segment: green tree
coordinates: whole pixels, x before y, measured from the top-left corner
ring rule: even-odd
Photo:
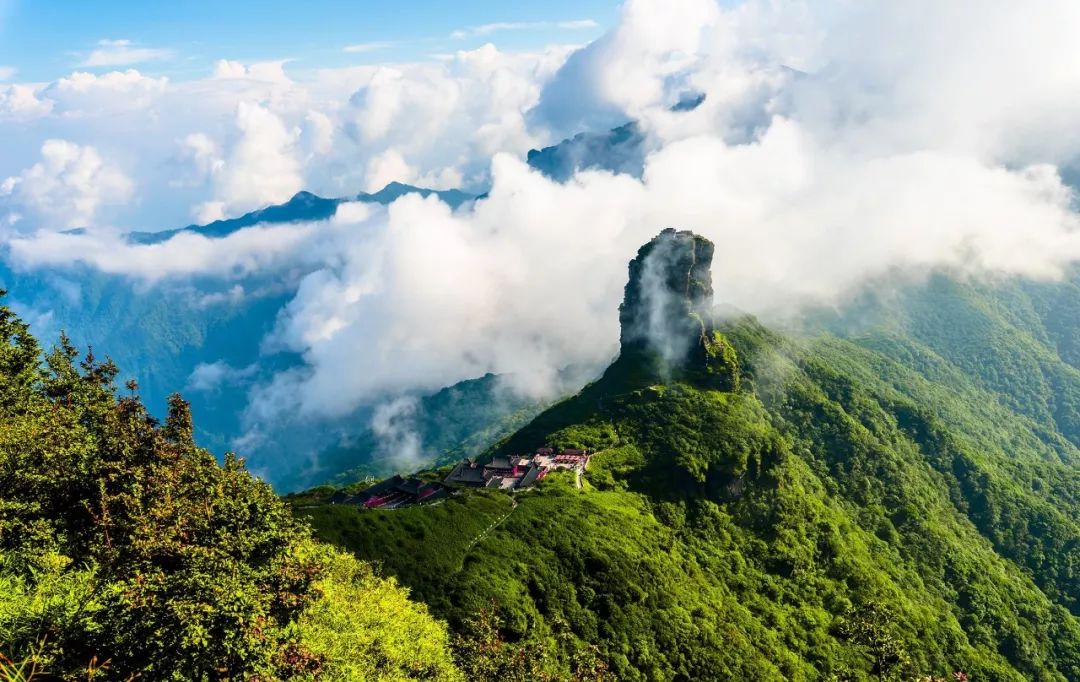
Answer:
[[[89,352],[82,358],[66,335],[41,363],[40,349],[24,323],[0,305],[0,650],[14,671],[42,670],[65,679],[85,678],[90,669],[97,679],[218,680],[322,679],[459,679],[449,654],[447,630],[392,582],[377,576],[369,566],[316,543],[267,485],[250,475],[241,459],[229,453],[222,464],[194,443],[190,407],[179,395],[172,396],[164,426],[149,414],[136,395],[115,397],[116,366]]]

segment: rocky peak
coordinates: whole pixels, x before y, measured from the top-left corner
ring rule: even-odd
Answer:
[[[660,374],[666,378],[678,373],[706,371],[710,375],[722,374],[727,377],[722,383],[737,384],[733,352],[720,335],[714,332],[712,319],[713,297],[711,264],[715,246],[711,241],[692,232],[668,228],[640,248],[629,266],[629,278],[620,310],[621,356],[645,356],[653,359]]]
[[[712,306],[711,261],[714,249],[712,242],[691,232],[669,228],[641,247],[629,266],[629,278],[620,310],[621,342],[623,350],[654,350],[670,362],[680,362],[702,333],[702,315],[707,316]]]

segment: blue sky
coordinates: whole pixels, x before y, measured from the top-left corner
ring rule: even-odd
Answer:
[[[181,77],[202,75],[217,59],[258,60],[293,59],[291,68],[416,59],[429,54],[472,48],[494,39],[501,49],[527,49],[554,43],[583,43],[593,39],[615,22],[618,3],[608,0],[556,0],[525,4],[483,0],[464,3],[418,0],[407,3],[325,0],[297,3],[292,0],[266,0],[159,2],[105,0],[78,3],[58,0],[0,0],[0,65],[15,68],[19,81],[48,80],[76,69],[100,70],[133,66],[146,73]],[[113,55],[122,46],[132,62],[94,66],[90,57],[95,49],[112,48]],[[99,45],[99,41],[131,41],[126,44]],[[347,53],[346,46],[361,46]]]

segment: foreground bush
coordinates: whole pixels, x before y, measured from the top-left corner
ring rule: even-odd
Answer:
[[[67,338],[41,362],[41,350],[25,324],[8,309],[0,306],[0,648],[12,675],[46,674],[73,679],[236,680],[307,679],[456,679],[445,629],[393,582],[377,577],[369,566],[314,542],[267,485],[250,476],[241,460],[228,455],[223,465],[193,442],[190,409],[179,396],[172,397],[164,425],[157,422],[139,401],[134,383],[128,396],[115,396],[116,367],[89,354],[82,358]]]

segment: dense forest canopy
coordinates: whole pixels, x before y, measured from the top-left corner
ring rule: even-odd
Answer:
[[[0,306],[0,656],[0,679],[51,676],[67,679],[238,680],[301,679],[461,679],[451,657],[448,632],[392,580],[377,576],[371,566],[314,541],[267,485],[251,476],[237,457],[227,454],[222,464],[192,441],[192,422],[187,402],[175,395],[163,424],[146,413],[133,382],[119,398],[114,385],[118,368],[89,352],[82,358],[66,336],[45,358],[25,323]]]

